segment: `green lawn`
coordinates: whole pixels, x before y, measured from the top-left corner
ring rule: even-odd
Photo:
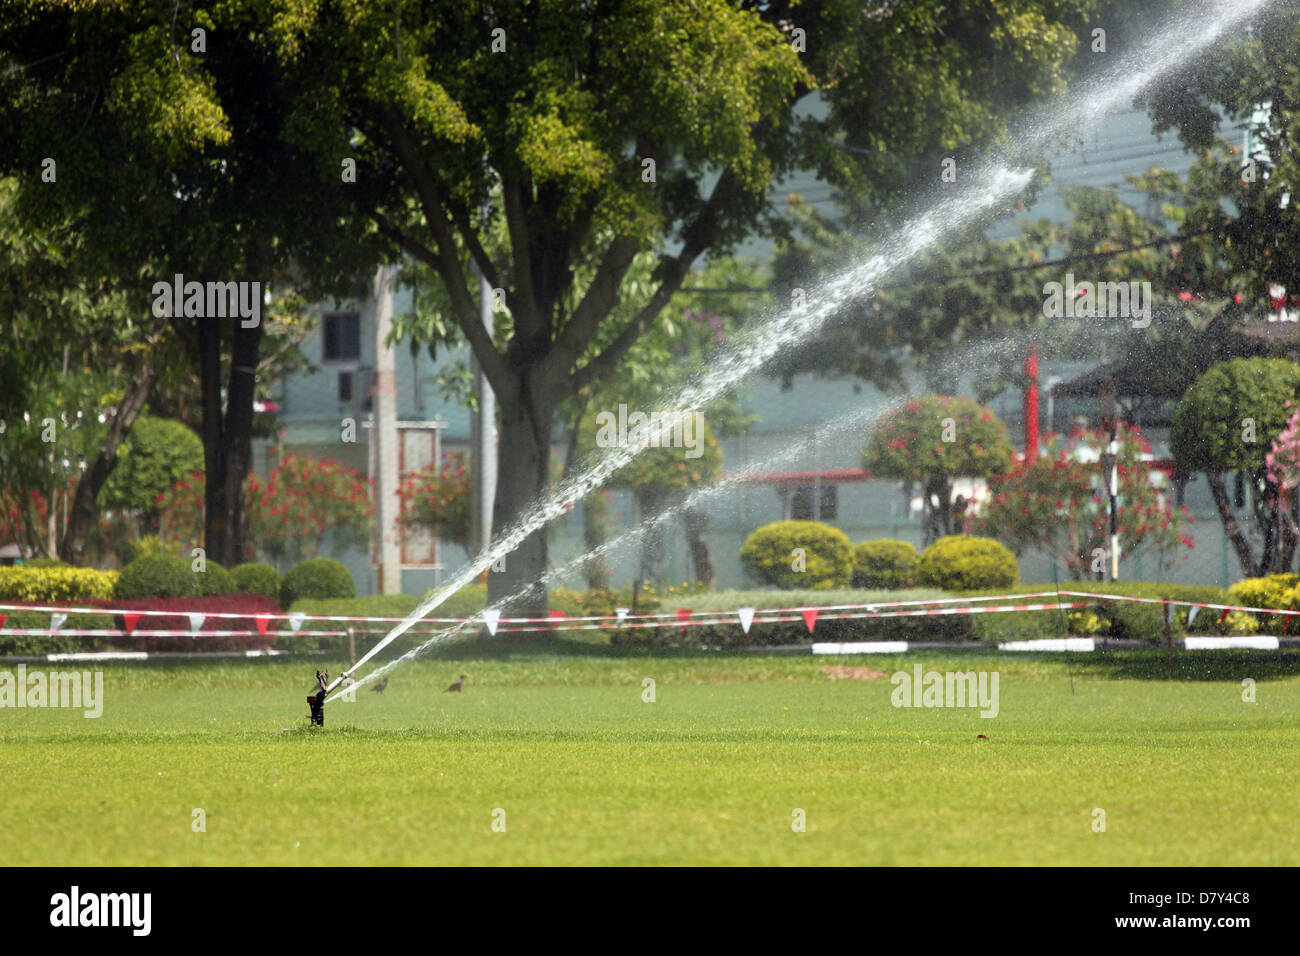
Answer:
[[[97,721],[68,710],[0,709],[0,859],[9,864],[873,864],[1300,865],[1300,833],[1294,825],[1300,770],[1300,655],[1182,657],[1173,676],[1160,655],[1129,655],[1106,661],[1075,659],[1072,678],[1063,660],[973,654],[842,659],[766,656],[649,655],[567,646],[561,650],[508,653],[468,649],[397,669],[386,693],[328,705],[325,729],[307,729],[305,702],[316,660],[103,665],[106,707]],[[919,659],[929,669],[998,670],[1001,713],[983,720],[975,710],[894,708],[888,679],[830,679],[826,667],[908,668]],[[471,675],[463,696],[440,692],[462,671]],[[1257,703],[1242,702],[1242,677],[1257,679]],[[657,702],[642,702],[642,678],[655,678]],[[1093,808],[1106,810],[1106,833],[1092,832]],[[206,832],[192,832],[193,809],[206,811]],[[790,827],[795,808],[806,811],[806,833]],[[494,809],[505,809],[506,832],[492,831]]]

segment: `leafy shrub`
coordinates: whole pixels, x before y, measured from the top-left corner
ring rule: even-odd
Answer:
[[[179,544],[165,542],[156,535],[150,535],[141,537],[130,544],[128,550],[131,562],[142,557],[157,555],[181,556],[181,549]]]
[[[1160,643],[1165,641],[1165,605],[1124,601],[1099,603],[1090,609],[1105,621],[1104,636],[1121,639],[1142,640]],[[1228,590],[1211,586],[1187,585],[1162,582],[1106,582],[1072,583],[1069,590],[1206,604],[1239,604]],[[1251,626],[1231,614],[1221,623],[1221,611],[1201,608],[1194,619],[1191,633],[1218,635],[1254,633],[1244,629]],[[1172,636],[1176,639],[1188,633],[1189,606],[1175,607],[1170,626]],[[1043,585],[1041,590],[1049,590],[1051,586]]]
[[[170,489],[173,484],[204,468],[204,450],[201,440],[190,428],[178,421],[142,414],[133,425],[119,451],[119,460],[100,491],[99,502],[102,506],[143,514],[152,525],[157,522],[157,499]]]
[[[752,533],[742,545],[740,556],[744,567],[761,582],[780,588],[822,590],[847,587],[852,579],[853,553],[850,541],[842,531],[818,522],[808,521],[778,521],[761,527]],[[802,551],[803,570],[795,570],[796,551]]]
[[[25,565],[14,567],[0,567],[0,599],[7,601],[41,603],[107,598],[113,595],[119,572],[60,566],[35,567]]]
[[[235,592],[235,581],[229,572],[215,561],[205,561],[204,571],[195,571],[190,559],[164,554],[154,554],[138,558],[123,569],[114,589],[112,597],[123,600],[154,598],[216,596],[229,596]]]
[[[281,606],[290,607],[297,601],[304,598],[328,599],[333,598],[351,598],[355,596],[355,584],[349,570],[338,560],[325,557],[316,557],[304,561],[293,568],[285,575],[280,592]]]
[[[1011,587],[1017,584],[1019,575],[1018,566],[1012,551],[993,539],[962,535],[952,535],[935,540],[923,553],[918,568],[918,578],[921,585],[953,591],[961,591],[985,588]]]
[[[241,593],[264,595],[278,600],[282,583],[282,578],[279,572],[269,564],[258,562],[248,562],[236,566],[231,571],[236,590]]]
[[[1295,589],[1300,576],[1288,573],[1252,578],[1246,578],[1232,585],[1228,590],[1231,600],[1223,602],[1251,607],[1285,610],[1300,609],[1300,592]],[[1286,627],[1289,615],[1252,614],[1260,626],[1270,631]]]
[[[917,570],[921,555],[913,545],[904,541],[886,538],[860,543],[854,548],[853,587],[891,590],[915,586]]]
[[[67,563],[52,557],[40,557],[24,562],[18,566],[28,568],[72,567]]]

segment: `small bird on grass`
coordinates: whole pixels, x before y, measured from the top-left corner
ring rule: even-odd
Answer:
[[[376,684],[372,689],[373,692],[382,693],[387,687],[390,679],[386,677],[376,683]]]
[[[467,678],[467,674],[462,674],[458,680],[449,686],[445,692],[462,692],[464,684]]]

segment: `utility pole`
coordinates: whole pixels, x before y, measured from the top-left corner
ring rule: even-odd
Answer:
[[[400,514],[398,463],[397,404],[394,351],[388,343],[393,317],[392,272],[388,266],[380,266],[374,279],[373,294],[375,311],[374,330],[375,365],[374,392],[375,426],[370,436],[376,448],[376,524],[379,543],[379,590],[381,594],[394,594],[402,592],[400,532],[397,524]]]
[[[1109,434],[1109,442],[1106,453],[1101,456],[1104,478],[1107,483],[1109,495],[1110,563],[1110,577],[1112,581],[1118,580],[1119,545],[1118,540],[1117,515],[1118,478],[1117,469],[1118,447],[1117,433],[1118,423],[1116,395],[1113,380],[1107,378],[1102,384],[1099,395],[1100,413],[1102,430]]]

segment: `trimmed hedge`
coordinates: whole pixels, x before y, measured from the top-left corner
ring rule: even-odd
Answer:
[[[854,561],[852,583],[855,588],[895,590],[915,586],[921,554],[910,542],[885,538],[860,543],[854,549],[853,557]]]
[[[964,591],[973,589],[1014,587],[1019,581],[1019,569],[1013,553],[1001,543],[993,539],[967,535],[951,535],[936,540],[924,550],[918,568],[918,580],[921,585],[951,591]]]
[[[397,594],[335,599],[301,599],[288,608],[289,612],[323,616],[376,617],[404,618],[418,607],[424,598],[406,594]],[[322,650],[347,653],[347,635],[313,637],[311,633],[320,631],[347,630],[347,622],[304,621],[298,635],[292,635],[286,622],[282,624],[276,647],[288,650]],[[430,615],[445,618],[467,618],[482,610],[486,604],[487,585],[471,584],[453,594]],[[359,656],[383,638],[392,626],[376,623],[357,623],[356,643]],[[409,633],[394,641],[394,646],[405,651],[429,638],[426,634],[413,635]]]
[[[275,641],[277,621],[268,621],[264,635],[258,632],[256,621],[251,618],[235,619],[207,617],[201,626],[197,636],[149,636],[151,631],[177,630],[187,632],[191,630],[188,612],[205,613],[279,614],[280,608],[277,600],[259,595],[236,594],[229,595],[186,597],[159,597],[133,600],[119,599],[95,603],[116,609],[133,610],[172,611],[174,615],[140,616],[131,635],[113,640],[114,646],[124,649],[154,652],[206,652],[260,650],[269,649]],[[243,631],[248,636],[204,636],[214,631]],[[124,615],[114,615],[113,627],[125,629]]]
[[[6,615],[0,634],[0,656],[34,656],[55,653],[68,653],[106,650],[113,647],[113,639],[108,637],[79,637],[63,634],[25,636],[12,634],[13,629],[48,629],[51,621],[51,611],[10,611],[0,613]],[[111,616],[106,614],[70,614],[63,627],[67,629],[112,629],[117,626]]]
[[[193,570],[191,559],[163,554],[151,554],[138,558],[127,565],[122,571],[113,592],[113,597],[120,600],[136,600],[150,598],[193,597],[223,597],[233,595],[237,589],[231,573],[215,561],[206,560],[202,572]]]
[[[349,570],[337,559],[326,557],[315,557],[302,562],[290,570],[284,577],[279,595],[281,606],[288,608],[300,599],[344,599],[356,597],[355,583]]]
[[[282,576],[272,565],[259,562],[245,562],[231,569],[231,573],[237,593],[258,594],[278,600],[282,584]]]
[[[83,600],[112,597],[120,572],[54,565],[35,567],[24,565],[13,567],[0,567],[0,600],[15,603],[23,602],[40,603]]]
[[[611,631],[611,643],[653,646],[715,646],[728,647],[788,645],[822,642],[904,640],[921,642],[971,640],[971,616],[894,617],[875,620],[861,619],[817,620],[812,634],[796,611],[791,613],[792,621],[763,624],[756,620],[747,635],[735,616],[726,624],[685,627],[635,628]],[[941,598],[949,596],[935,589],[886,590],[791,590],[729,591],[684,596],[663,600],[662,613],[684,608],[699,611],[733,612],[740,607],[770,609],[833,605],[884,603]]]
[[[783,589],[827,590],[848,587],[853,569],[853,554],[851,542],[842,531],[820,522],[808,521],[779,521],[760,527],[747,538],[740,551],[741,563],[759,581]],[[802,551],[803,570],[795,570],[796,550]]]

